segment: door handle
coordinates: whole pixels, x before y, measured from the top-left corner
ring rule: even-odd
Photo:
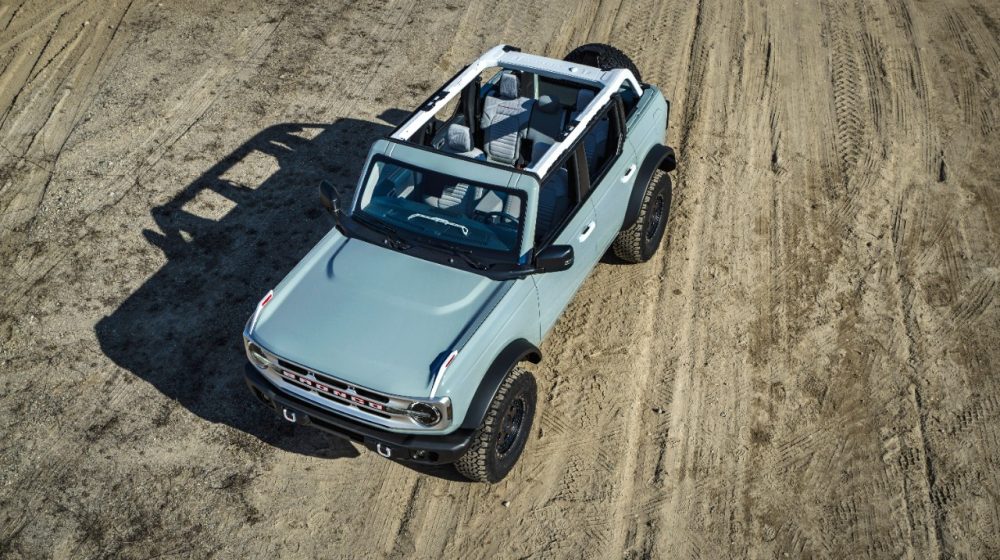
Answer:
[[[592,221],[585,228],[578,237],[578,241],[582,243],[582,242],[586,241],[596,228],[596,223]]]
[[[626,171],[622,177],[620,181],[624,183],[628,181],[636,170],[636,165],[632,164]]]

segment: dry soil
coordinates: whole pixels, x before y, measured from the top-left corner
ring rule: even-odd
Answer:
[[[722,0],[561,3],[545,2],[286,1],[0,0],[0,556],[7,558],[622,557],[864,557],[1000,557],[1000,3],[988,0]],[[539,414],[525,455],[506,481],[494,486],[465,483],[447,469],[413,470],[308,429],[293,427],[251,399],[241,380],[240,330],[256,301],[330,228],[314,193],[320,178],[351,185],[369,145],[464,63],[501,41],[556,58],[593,40],[613,43],[627,52],[674,104],[668,137],[681,159],[667,239],[654,260],[638,267],[605,262],[595,270],[542,348]]]

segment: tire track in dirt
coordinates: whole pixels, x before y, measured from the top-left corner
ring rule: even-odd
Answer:
[[[840,160],[842,172],[846,177],[857,164],[861,156],[867,119],[863,113],[861,82],[862,77],[860,65],[855,55],[854,48],[856,38],[843,23],[845,19],[850,19],[849,15],[844,13],[848,8],[823,3],[827,24],[824,35],[831,44],[831,67],[833,83],[833,107],[837,125],[835,136],[837,150]]]
[[[586,514],[582,530],[583,537],[594,542],[608,542],[607,554],[618,555],[632,536],[634,513],[637,509],[634,497],[636,486],[636,460],[643,434],[649,437],[649,429],[643,430],[643,422],[650,409],[649,398],[642,397],[623,410],[613,406],[596,418],[575,418],[572,410],[554,414],[547,407],[543,413],[543,427],[547,424],[545,454],[550,457],[554,449],[572,449],[587,445],[586,439],[566,445],[564,437],[570,424],[586,434],[601,434],[597,439],[608,443],[599,447],[599,456],[593,460],[583,461],[579,455],[570,455],[553,499],[576,503],[595,503],[602,494],[593,490],[611,485],[615,487],[612,512],[594,511]],[[602,266],[578,295],[574,305],[551,336],[560,346],[569,348],[580,343],[590,347],[588,333],[607,332],[606,321],[594,315],[605,311],[600,293],[632,286],[633,296],[642,301],[658,302],[662,293],[656,286],[663,278],[661,262],[666,249],[653,261],[643,266],[617,267],[610,278]],[[608,352],[614,357],[622,354],[621,343],[633,347],[627,354],[629,363],[624,374],[620,363],[614,365],[617,374],[629,380],[617,391],[637,395],[646,395],[652,372],[651,359],[656,344],[651,340],[635,340],[635,336],[648,337],[656,315],[648,311],[659,307],[654,303],[637,316],[634,309],[629,311],[631,324],[622,337],[614,336],[595,350],[583,350],[590,359],[586,363],[570,360],[568,365],[552,364],[552,368],[567,369],[573,374],[586,376],[596,367],[600,368]],[[649,11],[640,6],[631,9],[627,15],[619,14],[608,34],[610,40],[631,54],[642,69],[655,67],[656,61],[674,59],[673,53],[662,52],[668,42],[651,41],[652,48],[632,50],[627,37],[636,35],[632,30],[626,35],[622,28],[630,27],[636,14],[641,14],[643,22],[649,22]],[[678,21],[653,18],[658,30]],[[595,394],[606,394],[608,389],[593,387],[586,390]],[[679,51],[687,47],[682,43],[669,46]],[[589,37],[579,42],[600,41],[601,37]],[[556,375],[557,388],[562,378]],[[622,427],[621,417],[628,419]],[[571,384],[567,389],[575,393]]]
[[[717,386],[703,377],[708,368],[726,367],[712,356],[709,340],[720,333],[710,333],[706,324],[706,308],[711,306],[715,297],[707,286],[716,281],[725,266],[712,248],[718,241],[711,225],[731,212],[723,206],[714,186],[727,184],[727,177],[722,173],[723,155],[716,151],[703,163],[690,160],[679,176],[688,189],[682,202],[691,201],[691,226],[683,242],[688,248],[683,277],[685,281],[683,310],[679,315],[685,320],[675,345],[681,350],[673,386],[669,388],[672,399],[670,414],[670,441],[665,450],[669,458],[657,469],[667,473],[663,484],[671,489],[670,498],[657,513],[658,532],[645,547],[655,554],[671,550],[686,554],[711,556],[715,553],[691,531],[693,498],[721,490],[704,479],[704,462],[741,461],[741,457],[723,458],[718,446],[729,447],[725,442],[698,442],[707,432],[712,433],[728,420],[713,420],[711,416],[733,417],[735,401],[746,389],[744,377],[729,380],[732,393],[720,400]],[[720,138],[723,116],[718,111],[719,106],[755,87],[747,78],[756,74],[748,71],[748,61],[735,54],[748,49],[746,27],[749,23],[745,4],[733,9],[720,10],[708,5],[699,7],[698,40],[692,45],[691,64],[685,88],[692,100],[685,102],[682,153],[705,152],[704,137]],[[708,87],[720,61],[726,61],[728,70],[737,74],[728,87],[715,91]],[[722,502],[721,518],[738,519],[738,501],[730,499]]]
[[[853,218],[858,212],[857,193],[870,187],[878,179],[886,149],[880,141],[881,111],[886,85],[880,80],[884,73],[881,69],[880,48],[874,44],[875,39],[859,22],[871,20],[864,11],[869,7],[863,4],[847,5],[822,2],[825,15],[823,37],[831,45],[830,66],[833,87],[832,112],[836,121],[835,145],[840,161],[840,178],[842,186],[833,186],[835,193],[842,198],[834,212],[837,223],[849,228]]]
[[[867,466],[867,461],[872,445],[863,425],[859,423],[858,418],[868,416],[867,406],[860,406],[867,391],[863,386],[826,386],[820,396],[825,402],[836,403],[854,403],[837,415],[842,421],[834,425],[838,428],[828,431],[824,430],[825,437],[819,438],[814,434],[803,437],[783,449],[795,449],[795,453],[785,458],[805,466],[804,479],[822,493],[829,493],[832,487],[828,486],[823,490],[822,476],[843,466],[857,472],[859,480],[864,480],[865,476],[871,476],[880,493],[885,493],[890,475],[880,472],[876,465],[871,474],[866,474],[872,467]],[[811,537],[793,529],[789,524],[770,525],[762,525],[766,532],[773,531],[773,538],[778,537],[778,542],[784,541],[793,550],[802,551]],[[779,229],[772,229],[769,234],[770,258],[763,262],[771,262],[777,265],[775,275],[783,275],[792,271],[787,265],[780,265],[783,251],[776,249],[773,240],[780,236]],[[843,370],[859,372],[862,377],[871,376],[871,372],[887,367],[883,362],[873,360],[874,354],[869,353],[866,360],[859,364],[843,368]],[[779,309],[777,324],[768,324],[765,339],[772,340],[764,345],[766,347],[783,340],[782,332],[787,332],[787,324],[780,318],[783,314]],[[827,551],[836,550],[836,542],[825,540],[823,534],[811,536],[813,542]],[[766,50],[763,75],[767,76],[770,70],[769,64],[774,51],[773,47]],[[783,205],[772,193],[770,202],[772,216],[781,214],[772,209]],[[771,311],[771,306],[761,301],[762,322],[768,320],[765,312]],[[851,186],[860,194],[865,194],[863,183],[852,182]],[[844,440],[833,435],[845,432],[856,435],[856,438]],[[860,495],[867,491],[866,487],[860,486],[849,491],[849,494]],[[713,184],[725,183],[720,176],[714,178],[710,175],[705,182]],[[696,484],[690,494],[703,492],[710,488]],[[870,529],[863,526],[858,530],[871,534],[878,533],[873,523]],[[774,436],[760,431],[762,444]],[[686,399],[679,398],[680,392],[686,389],[682,388],[673,392],[675,402]],[[847,503],[853,503],[852,511],[858,511],[858,501],[851,497]],[[869,60],[866,64],[871,68],[878,68],[878,62]],[[736,393],[749,393],[745,389],[746,385],[737,383],[740,390]],[[773,155],[777,152],[772,149],[770,156],[772,166],[777,158]],[[755,438],[756,428],[752,428],[749,435],[751,440]],[[681,431],[677,428],[670,430],[673,438]],[[778,385],[778,395],[784,395],[785,389]],[[747,73],[740,72],[741,79],[747,81]],[[775,127],[773,120],[769,125],[773,136]],[[766,219],[761,226],[761,231],[767,231],[762,225],[772,223]],[[870,166],[859,173],[871,173]],[[766,424],[767,414],[762,417],[761,424]],[[870,263],[864,267],[871,270],[875,263]],[[737,414],[743,405],[736,403]],[[742,105],[737,99],[732,101],[734,105]],[[689,358],[689,362],[695,362],[701,358]],[[762,356],[758,360],[761,364],[767,357]],[[781,285],[781,282],[772,280],[771,284]],[[745,84],[747,92],[752,89],[749,84]],[[882,91],[879,95],[885,96],[888,92]],[[770,296],[765,300],[771,300],[776,296]],[[669,531],[677,535],[681,531]],[[779,182],[776,188],[780,188],[783,183]],[[765,391],[761,394],[767,395],[770,391]],[[779,293],[787,291],[783,287]],[[757,33],[746,33],[753,36]],[[720,46],[716,42],[716,50]],[[817,456],[817,451],[823,452]],[[668,472],[673,468],[667,467]],[[841,212],[841,216],[848,214]]]
[[[634,345],[642,350],[641,359],[635,362],[641,372],[637,385],[631,392],[647,396],[639,401],[629,417],[625,464],[622,469],[622,480],[612,519],[616,519],[614,535],[606,554],[619,555],[631,550],[641,555],[649,555],[657,534],[655,524],[651,523],[649,514],[669,499],[662,488],[651,487],[647,466],[650,460],[645,451],[647,445],[656,444],[664,448],[668,437],[677,437],[671,421],[677,418],[678,392],[664,366],[664,356],[657,351],[655,359],[651,349],[663,347],[665,341],[656,341],[657,333],[667,333],[662,315],[649,314],[642,331],[644,340],[637,340]],[[669,20],[659,19],[656,29],[687,27],[691,29],[688,41],[673,43],[659,43],[659,48],[669,47],[671,52],[641,50],[636,60],[651,81],[662,78],[663,73],[656,60],[688,61],[687,80],[682,82],[673,76],[667,76],[667,88],[683,92],[679,100],[671,95],[675,110],[671,120],[682,124],[672,137],[682,157],[690,145],[691,122],[697,113],[705,62],[703,4],[699,2],[682,14],[675,12]],[[658,257],[646,266],[655,269],[660,284],[653,296],[639,295],[642,301],[651,300],[657,303],[650,308],[660,309],[659,301],[669,301],[665,279],[674,278],[667,272],[671,269],[670,248],[685,246],[685,241],[691,242],[683,233],[687,220],[678,221],[677,210],[689,196],[686,167],[682,166],[675,185],[672,218],[666,238],[670,240]],[[692,297],[696,290],[693,281],[696,260],[691,260],[682,276],[683,291]],[[662,452],[655,456],[656,469],[652,474],[652,482],[662,481]],[[663,419],[660,413],[649,414],[651,409],[663,410],[667,403],[671,403],[671,415]],[[689,258],[697,253],[697,242],[686,245]],[[640,17],[648,17],[648,11],[640,9],[635,12]],[[683,107],[682,118],[678,118],[677,106]],[[642,488],[642,498],[636,499],[638,488]]]
[[[213,67],[204,73],[191,85],[195,95],[182,97],[162,115],[160,122],[142,141],[130,147],[125,157],[134,161],[121,172],[102,179],[94,190],[98,192],[112,192],[111,200],[64,220],[62,227],[68,232],[77,230],[74,243],[60,251],[48,252],[44,261],[32,260],[32,266],[37,270],[50,270],[74,250],[90,229],[88,224],[125,199],[136,186],[141,185],[143,176],[160,161],[162,157],[202,119],[237,74],[247,75],[248,68],[238,65]],[[110,18],[115,24],[94,26],[105,40],[100,44],[87,43],[86,58],[81,55],[62,82],[73,84],[73,89],[83,94],[73,97],[72,118],[52,120],[69,97],[67,93],[55,99],[38,96],[42,103],[54,101],[54,105],[46,110],[49,117],[34,129],[33,137],[42,137],[61,146],[50,158],[53,169],[43,177],[32,175],[33,181],[24,182],[20,191],[13,193],[4,216],[20,216],[17,222],[0,225],[15,229],[32,228],[39,214],[37,210],[58,171],[54,169],[82,115],[92,104],[101,83],[114,69],[125,46],[120,43],[112,48],[112,42],[133,3],[122,3],[124,10]],[[280,23],[280,19],[272,24],[266,23],[255,29],[246,28],[232,48],[233,53],[243,53],[244,60],[254,60]],[[16,285],[21,289],[18,300],[27,297],[29,288],[42,280],[45,276],[23,276]],[[33,193],[38,192],[32,205],[26,206],[17,192]],[[28,83],[24,86],[45,91],[48,79],[39,84]],[[11,210],[11,206],[20,200],[22,208]],[[24,153],[30,153],[33,141]],[[67,61],[60,61],[60,67]]]
[[[90,105],[94,91],[91,87],[95,60],[99,64],[108,50],[117,29],[107,33],[103,18],[95,26],[85,25],[79,20],[85,17],[75,13],[67,27],[60,24],[71,11],[61,12],[32,66],[24,74],[0,122],[0,141],[13,156],[30,162],[44,162],[46,166],[36,165],[18,185],[0,185],[0,203],[7,199],[0,228],[13,229],[32,222],[51,182],[56,175],[56,163],[69,135],[78,120],[79,112]],[[38,63],[47,55],[53,40],[63,32],[70,34],[40,68]],[[127,7],[117,14],[110,10],[108,14],[114,21],[116,14],[119,23],[127,11]],[[50,143],[60,146],[54,153],[47,150]],[[21,95],[27,92],[30,97],[19,103]],[[11,76],[18,70],[16,66],[5,75]],[[66,108],[67,100],[76,107]],[[72,112],[71,118],[66,118],[65,112]],[[15,111],[14,120],[7,120]],[[77,91],[75,95],[70,93],[74,87]]]
[[[65,136],[56,139],[64,146],[80,111],[85,109],[91,103],[102,72],[107,72],[107,61],[114,61],[114,55],[108,57],[109,47],[131,4],[130,2],[119,14],[112,13],[111,17],[117,19],[117,25],[108,25],[109,32],[101,32],[105,27],[103,20],[98,21],[97,31],[109,39],[103,43],[88,42],[79,56],[71,58],[81,36],[79,30],[71,41],[73,48],[62,47],[49,61],[59,60],[53,71],[57,71],[65,65],[73,67],[64,75],[51,74],[39,83],[37,78],[45,73],[49,64],[34,73],[34,81],[26,82],[22,89],[36,88],[44,92],[49,84],[59,75],[62,83],[71,82],[74,88],[85,94],[77,98],[78,105]],[[84,460],[84,456],[66,453],[66,440],[90,430],[91,424],[78,427],[64,427],[51,438],[51,445],[43,450],[36,450],[35,465],[30,471],[20,473],[11,480],[14,492],[32,497],[32,512],[40,509],[37,500],[45,499],[45,492],[34,491],[33,488],[55,487],[75,465]],[[74,405],[65,407],[62,413],[81,418],[101,417],[107,408],[114,409],[121,398],[133,399],[133,395],[126,396],[127,384],[119,377],[108,379],[100,401],[65,398]],[[25,287],[36,286],[46,273],[61,264],[74,248],[70,246],[61,251],[50,252],[45,260],[34,261],[37,266],[44,266],[42,277],[23,278]],[[37,113],[48,115],[35,130],[34,137],[38,137],[47,126],[67,98],[64,94],[56,99],[55,107]],[[6,526],[0,529],[0,541],[7,542],[29,522],[31,518],[11,520],[19,522],[18,526]],[[37,93],[29,102],[32,108],[42,108],[51,99]],[[64,389],[51,391],[51,395],[57,397],[59,393],[66,393]],[[84,242],[88,236],[84,235],[77,239],[78,244]],[[47,46],[58,31],[57,28],[49,38]],[[27,151],[35,145],[33,139],[29,143]],[[57,151],[52,165],[59,156]],[[44,48],[39,55],[44,55]]]
[[[5,27],[4,32],[17,33],[6,41],[0,44],[0,52],[6,51],[10,48],[17,45],[30,36],[40,27],[50,22],[54,19],[62,18],[66,14],[81,4],[85,0],[75,0],[73,2],[59,6],[54,10],[49,10],[44,16],[31,18],[27,16],[18,18],[21,13],[21,9],[27,2],[21,4],[12,14]],[[9,28],[16,21],[24,21],[29,19],[30,23],[25,28],[20,30]],[[59,27],[57,23],[52,27]]]

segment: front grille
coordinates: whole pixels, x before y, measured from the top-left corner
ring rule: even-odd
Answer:
[[[305,374],[290,369],[278,371],[283,382],[309,391],[313,394],[369,414],[384,418],[392,418],[391,412],[395,412],[399,415],[406,416],[405,410],[394,411],[383,403],[389,403],[389,398],[366,390],[362,390],[324,375],[315,373],[310,370]],[[331,384],[327,381],[332,380],[336,382]]]
[[[329,376],[279,358],[276,361],[281,368],[308,378],[310,377],[323,384],[345,391],[353,392],[362,397],[383,403],[389,403],[390,397],[369,390],[352,385]],[[287,382],[292,381],[286,377],[282,378]]]
[[[451,419],[450,399],[444,398],[430,401],[386,394],[360,387],[279,357],[264,349],[259,348],[271,364],[266,367],[257,367],[275,382],[288,387],[288,391],[300,398],[308,397],[316,405],[359,421],[367,421],[379,426],[404,430],[421,429],[440,430],[447,426]],[[421,425],[406,412],[416,402],[425,403],[438,408],[444,421],[431,427]]]

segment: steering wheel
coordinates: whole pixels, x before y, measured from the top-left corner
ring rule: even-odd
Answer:
[[[501,211],[495,211],[491,212],[487,212],[483,213],[484,222],[494,224],[505,224],[509,223],[516,226],[519,221],[517,217],[509,213]]]

